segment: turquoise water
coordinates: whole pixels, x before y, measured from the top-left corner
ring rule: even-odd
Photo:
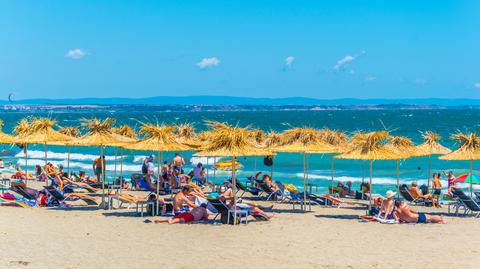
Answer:
[[[343,130],[347,132],[375,130],[386,128],[394,135],[408,136],[416,142],[421,142],[420,131],[432,130],[441,134],[443,138],[442,144],[455,149],[455,143],[449,139],[450,135],[458,130],[471,131],[478,129],[480,120],[480,110],[455,110],[398,110],[376,111],[292,111],[266,112],[184,112],[180,113],[164,112],[146,114],[133,112],[91,113],[57,113],[53,111],[36,116],[49,116],[57,120],[62,126],[78,125],[81,118],[99,117],[103,118],[108,116],[117,118],[117,124],[128,124],[138,127],[139,121],[150,121],[170,123],[192,123],[200,130],[205,128],[203,121],[208,120],[224,121],[242,126],[248,125],[268,131],[272,130],[279,131],[298,126],[324,127]],[[281,153],[276,156],[273,174],[275,179],[301,186],[303,181],[303,158],[301,154]],[[318,192],[325,192],[330,183],[331,175],[331,154],[315,154],[309,156],[309,182],[319,185]],[[374,192],[384,193],[388,189],[394,189],[396,184],[395,169],[395,161],[377,161],[373,163]],[[352,181],[356,189],[364,177],[368,180],[369,171],[362,171],[362,161],[346,160],[335,160],[335,180]],[[413,180],[418,180],[420,184],[426,183],[428,163],[428,158],[414,158],[399,162],[401,182],[409,183]],[[84,170],[91,174],[91,163],[98,154],[98,147],[73,147],[70,166],[75,171]],[[432,171],[451,170],[457,175],[468,172],[469,161],[443,161],[433,158]],[[126,176],[141,169],[141,160],[152,152],[125,151],[124,162],[124,169]],[[66,147],[56,146],[48,146],[48,157],[53,163],[66,165]],[[36,164],[44,164],[44,146],[29,146],[29,171]],[[4,131],[9,132],[21,118],[31,115],[24,113],[0,113],[0,118],[5,121]],[[244,168],[239,173],[240,179],[253,174],[255,158],[240,158]],[[106,148],[108,177],[112,178],[115,168],[114,160],[115,148]],[[4,157],[4,161],[24,166],[23,152],[11,157]],[[193,152],[186,152],[182,155],[189,164],[198,162],[207,163],[207,159],[192,157]],[[270,172],[270,168],[263,165],[263,158],[256,157],[257,171]],[[228,173],[219,171],[216,175],[218,181],[228,178]],[[163,158],[172,159],[174,152],[162,154]],[[474,161],[474,174],[478,172],[478,163]],[[208,162],[211,166],[214,159],[210,158]],[[12,151],[20,151],[13,146]],[[213,179],[213,171],[208,172]],[[368,162],[364,165],[368,170]],[[446,187],[446,180],[442,183]]]

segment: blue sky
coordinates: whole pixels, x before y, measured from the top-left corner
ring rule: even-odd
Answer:
[[[302,96],[326,99],[351,97],[356,98],[426,98],[430,97],[467,98],[480,98],[480,1],[340,1],[118,1],[38,1],[0,0],[0,95],[0,99],[5,99],[9,92],[15,92],[17,99],[48,97],[142,97],[164,95],[222,95],[264,97]]]

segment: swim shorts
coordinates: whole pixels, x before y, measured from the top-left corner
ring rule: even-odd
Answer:
[[[418,219],[417,223],[427,223],[427,219],[425,214],[423,213],[418,213]]]
[[[175,216],[174,218],[181,219],[186,223],[191,222],[194,220],[194,216],[191,213],[187,212],[183,212],[185,213],[181,213]]]

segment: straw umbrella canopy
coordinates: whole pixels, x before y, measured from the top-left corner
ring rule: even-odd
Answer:
[[[406,137],[398,136],[389,136],[388,141],[385,146],[387,148],[396,154],[397,158],[395,160],[396,168],[397,188],[398,190],[400,185],[399,170],[399,160],[404,159],[410,158],[416,154],[416,148],[412,140]]]
[[[71,142],[72,145],[81,146],[98,146],[100,149],[100,156],[103,156],[104,147],[109,146],[120,146],[134,142],[136,140],[124,136],[112,133],[111,129],[111,125],[116,121],[112,118],[107,118],[103,121],[94,117],[93,119],[83,119],[82,125],[89,131],[86,134],[76,139]],[[102,206],[105,206],[105,189],[104,191],[106,175],[105,171],[105,167],[102,167]],[[102,162],[102,166],[104,166],[105,159]]]
[[[423,143],[415,147],[415,156],[428,156],[429,158],[428,168],[427,181],[427,189],[429,188],[430,184],[431,169],[432,155],[443,155],[447,154],[451,152],[451,150],[444,146],[439,143],[441,136],[431,131],[421,132],[422,137],[424,141]]]
[[[180,124],[172,126],[175,128],[173,132],[176,141],[182,144],[187,145],[191,148],[198,148],[202,146],[202,142],[200,138],[196,134],[194,126],[192,124],[184,123],[185,124]]]
[[[259,129],[251,129],[249,134],[248,138],[252,140],[253,143],[261,145],[264,145],[267,139],[267,135],[263,130]],[[254,155],[254,174],[256,174],[257,161],[255,160],[257,159]]]
[[[398,158],[397,154],[384,145],[389,141],[387,139],[389,135],[387,131],[373,131],[375,132],[363,133],[358,133],[351,139],[350,150],[335,157],[339,159],[348,159],[365,160],[369,161],[370,175],[370,192],[369,209],[371,209],[372,201],[372,174],[373,176],[372,167],[372,162],[376,160],[395,160]]]
[[[273,152],[253,142],[249,139],[250,131],[248,128],[243,128],[236,126],[232,126],[225,124],[209,123],[213,130],[208,144],[205,145],[200,152],[193,155],[196,156],[210,157],[225,156],[232,156],[232,183],[234,210],[236,210],[236,173],[235,164],[237,157],[246,156],[264,156],[273,155]],[[236,223],[236,211],[234,217],[234,223]]]
[[[136,140],[138,139],[137,134],[136,134],[134,129],[132,129],[128,124],[127,126],[126,124],[119,127],[113,128],[111,129],[112,133],[126,137]],[[124,148],[120,147],[120,153],[121,157],[120,164],[120,185],[123,186],[123,149]],[[117,166],[117,149],[115,146],[114,173],[114,177],[116,180]]]
[[[192,149],[192,148],[179,142],[175,140],[174,133],[175,127],[171,126],[145,123],[142,123],[139,133],[145,135],[142,139],[135,143],[124,145],[123,148],[134,150],[149,151],[157,151],[157,167],[157,177],[158,175],[156,192],[158,197],[159,195],[160,184],[161,154],[162,151],[187,151]],[[158,213],[158,199],[157,200],[157,215]]]
[[[64,127],[60,127],[60,129],[58,131],[63,134],[69,136],[73,138],[72,141],[77,138],[80,133],[79,128],[74,126],[70,126],[68,127],[62,126]],[[70,163],[71,145],[71,141],[65,143],[67,147],[67,172],[70,178]]]
[[[32,130],[28,119],[24,118],[15,126],[13,131],[16,135],[15,137],[15,141],[16,141],[21,138],[25,137],[30,134]],[[17,143],[23,145],[23,149],[25,154],[25,172],[27,175],[28,169],[28,143]]]
[[[329,153],[334,151],[334,146],[328,144],[322,137],[322,133],[316,129],[308,127],[297,127],[284,131],[274,144],[271,140],[266,143],[272,145],[268,148],[276,152],[292,152],[303,153],[304,179],[304,210],[306,210],[308,179],[308,153]]]
[[[4,133],[2,129],[4,124],[3,120],[0,119],[0,144],[13,144],[15,141],[15,137],[9,134]]]
[[[57,145],[66,143],[72,140],[73,138],[69,136],[63,134],[53,129],[53,127],[57,122],[54,120],[47,118],[34,118],[31,122],[28,131],[15,139],[15,143],[27,145],[28,144],[43,144],[45,152],[45,166],[48,162],[48,144],[53,144]],[[20,125],[25,124],[25,122],[21,122]],[[28,150],[28,148],[25,149]]]
[[[447,160],[470,160],[470,179],[472,179],[473,165],[473,160],[480,160],[480,139],[476,132],[470,133],[463,133],[459,132],[459,133],[452,135],[452,138],[460,144],[459,148],[452,152],[442,156],[438,159]],[[473,184],[472,180],[470,180],[470,195],[472,195],[473,189],[472,183]]]

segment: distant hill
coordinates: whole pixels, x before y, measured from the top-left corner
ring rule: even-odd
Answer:
[[[320,99],[301,97],[277,98],[262,98],[242,97],[220,96],[155,96],[157,97],[139,98],[90,98],[68,99],[33,99],[15,100],[13,104],[22,104],[31,105],[35,104],[56,105],[116,105],[127,104],[138,105],[142,104],[149,105],[268,105],[272,106],[289,105],[373,105],[394,104],[417,105],[459,106],[480,106],[480,99],[445,99],[439,98],[417,99],[357,99],[353,98],[335,99]],[[12,104],[7,100],[0,100],[0,104]]]

